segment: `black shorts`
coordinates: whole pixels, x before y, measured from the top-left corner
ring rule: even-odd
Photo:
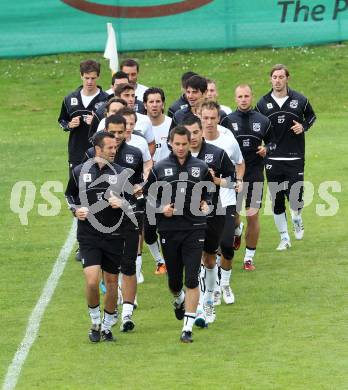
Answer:
[[[235,230],[235,220],[236,206],[230,205],[225,208],[225,221],[221,237],[220,246],[222,255],[228,260],[232,260],[234,256],[234,252],[233,245]]]
[[[133,276],[136,272],[136,260],[138,252],[139,236],[139,229],[134,229],[126,232],[124,237],[125,243],[124,248],[124,252],[121,261],[121,271],[124,275],[129,276]]]
[[[296,210],[303,208],[303,192],[304,170],[304,163],[303,159],[293,160],[275,160],[267,159],[265,165],[266,174],[275,213],[278,214],[285,211],[285,197],[289,200],[291,209]]]
[[[218,250],[225,222],[225,215],[215,215],[207,218],[207,227],[205,233],[205,238],[203,250],[209,254],[216,254]]]
[[[245,208],[251,208],[260,209],[262,206],[263,189],[264,181],[264,175],[263,171],[265,166],[261,166],[252,166],[246,169],[244,177],[243,190],[240,194],[237,194],[237,209],[239,214],[242,207],[242,202],[245,198]]]
[[[110,239],[106,239],[99,236],[90,236],[79,239],[79,246],[82,259],[81,261],[83,268],[95,265],[99,265],[102,270],[111,274],[118,274],[120,270],[120,266],[124,250],[124,239],[120,237]]]
[[[158,238],[157,233],[157,225],[152,225],[150,224],[146,215],[144,215],[144,239],[146,243],[146,244],[150,245],[157,242]]]
[[[204,230],[186,230],[181,231],[174,231],[160,232],[161,244],[163,255],[166,260],[166,264],[168,275],[168,280],[169,288],[174,292],[179,292],[183,286],[183,280],[184,268],[185,270],[185,286],[191,289],[198,287],[198,278],[199,274],[203,248],[205,234]]]

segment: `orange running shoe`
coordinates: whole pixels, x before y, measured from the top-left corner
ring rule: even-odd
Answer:
[[[166,265],[163,263],[159,263],[156,268],[155,273],[156,275],[160,275],[168,273],[167,272]]]
[[[254,265],[252,260],[247,260],[245,261],[244,262],[243,269],[247,271],[252,271],[256,269],[255,265]]]

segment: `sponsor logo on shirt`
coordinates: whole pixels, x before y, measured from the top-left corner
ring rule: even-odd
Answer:
[[[265,167],[268,171],[269,170],[272,168],[272,164],[266,164]]]
[[[211,163],[213,160],[213,154],[205,154],[205,162],[207,163]]]
[[[165,176],[171,176],[173,175],[173,171],[172,168],[168,168],[164,170],[164,172]]]
[[[99,201],[103,200],[103,194],[105,193],[101,192],[97,192],[99,193],[96,193],[97,199]]]
[[[116,184],[117,182],[117,175],[109,175],[108,180],[109,184]]]
[[[267,107],[268,109],[272,109],[273,108],[273,104],[271,103],[267,103]]]
[[[238,123],[232,123],[232,126],[235,131],[238,131]]]
[[[85,173],[87,174],[83,174],[83,182],[88,183],[92,182],[92,178],[90,173]]]
[[[71,106],[75,106],[78,105],[78,99],[76,97],[72,97],[71,100]]]
[[[191,174],[192,176],[197,178],[198,177],[200,176],[200,168],[198,167],[192,167],[191,170]]]
[[[278,124],[281,124],[285,122],[285,115],[282,115],[278,116]]]
[[[296,108],[298,107],[298,100],[291,100],[289,104],[291,108],[295,109]]]
[[[261,130],[261,123],[253,123],[253,131],[258,132]]]
[[[134,155],[132,154],[126,154],[126,162],[129,163],[134,163]]]
[[[243,147],[249,147],[250,145],[250,139],[244,139],[243,142]]]

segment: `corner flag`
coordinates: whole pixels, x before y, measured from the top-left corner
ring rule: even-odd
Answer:
[[[107,40],[105,49],[104,54],[104,58],[109,59],[109,66],[112,72],[112,74],[116,73],[118,69],[118,58],[117,47],[116,36],[112,23],[107,23]]]

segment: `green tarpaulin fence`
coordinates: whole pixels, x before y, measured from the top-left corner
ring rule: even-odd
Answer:
[[[112,22],[117,34],[118,50],[123,51],[151,49],[191,49],[216,49],[250,47],[281,47],[344,41],[348,39],[348,0],[188,0],[184,1],[172,0],[96,0],[92,1],[76,0],[19,0],[13,1],[3,0],[1,4],[0,21],[0,57],[24,56],[77,51],[101,51],[105,49],[106,35],[106,22]]]

